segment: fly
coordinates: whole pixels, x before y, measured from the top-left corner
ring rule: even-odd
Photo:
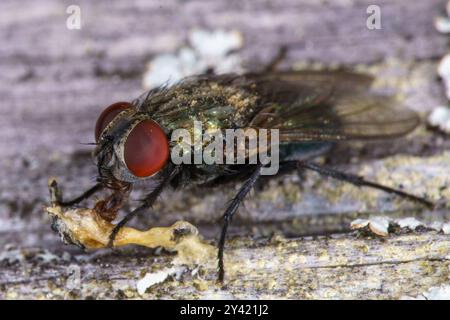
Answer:
[[[105,109],[98,118],[95,128],[96,147],[94,153],[98,168],[97,183],[81,195],[70,201],[62,201],[59,205],[72,206],[103,189],[111,190],[108,197],[97,203],[95,209],[108,221],[114,220],[123,204],[128,198],[135,182],[143,180],[153,181],[154,186],[136,209],[126,215],[115,227],[110,236],[109,247],[113,247],[114,241],[118,231],[135,216],[149,210],[163,191],[169,187],[177,188],[191,185],[210,186],[232,181],[243,183],[238,192],[231,200],[223,215],[223,224],[218,243],[218,279],[223,282],[224,274],[223,254],[228,227],[240,204],[258,180],[265,165],[260,163],[232,164],[176,164],[170,156],[175,144],[169,139],[175,130],[182,128],[191,131],[193,119],[200,122],[204,130],[215,128],[252,128],[258,131],[276,129],[278,133],[279,161],[280,172],[290,169],[306,169],[359,186],[372,187],[433,208],[433,203],[421,197],[366,180],[362,177],[338,171],[315,163],[313,159],[328,152],[334,144],[354,140],[389,139],[404,135],[412,131],[420,123],[417,115],[408,109],[396,110],[394,99],[373,93],[370,89],[373,78],[367,75],[343,71],[295,71],[283,72],[250,73],[243,75],[230,74],[216,75],[212,74],[190,77],[170,87],[162,87],[150,90],[134,101],[114,103]]]

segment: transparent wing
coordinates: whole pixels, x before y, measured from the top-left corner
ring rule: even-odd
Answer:
[[[378,139],[395,137],[403,135],[413,130],[419,122],[417,115],[412,111],[404,108],[400,109],[396,100],[390,97],[376,95],[369,90],[372,79],[368,76],[345,72],[325,72],[310,71],[294,73],[277,74],[266,76],[254,76],[255,88],[262,99],[261,102],[263,106],[251,121],[250,126],[262,128],[276,128],[280,130],[280,142],[301,141],[337,141],[355,139]]]

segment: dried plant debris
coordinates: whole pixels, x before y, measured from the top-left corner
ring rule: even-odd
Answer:
[[[133,244],[153,248],[162,247],[168,250],[177,251],[178,255],[178,261],[181,263],[200,263],[215,255],[215,248],[208,244],[201,239],[196,228],[188,222],[183,221],[179,221],[168,227],[158,227],[152,228],[146,231],[141,231],[133,228],[125,227],[120,230],[114,242],[114,247],[118,247]],[[115,225],[105,220],[94,210],[86,208],[74,208],[66,210],[58,206],[51,206],[46,208],[52,219],[52,228],[59,233],[63,241],[67,244],[73,244],[85,249],[98,249],[107,247],[109,236]]]
[[[426,224],[412,217],[393,219],[383,216],[378,216],[365,219],[357,219],[351,222],[350,226],[352,230],[356,230],[382,237],[387,237],[391,233],[401,233],[414,231],[427,230],[427,231],[432,230],[446,234],[450,234],[450,222],[446,223],[436,222],[430,224]]]
[[[189,33],[188,40],[189,45],[184,46],[178,50],[176,54],[162,54],[155,57],[147,66],[147,70],[143,77],[143,88],[150,89],[166,84],[172,84],[187,76],[204,73],[212,69],[216,73],[238,72],[242,70],[242,62],[240,56],[235,52],[243,46],[243,36],[237,30],[229,31],[218,30],[214,31],[195,29]]]
[[[216,248],[202,240],[197,229],[190,223],[183,221],[179,221],[168,227],[158,227],[143,231],[127,227],[123,227],[118,233],[114,242],[114,247],[124,246],[132,244],[153,248],[163,248],[177,253],[176,257],[171,261],[171,265],[164,269],[146,273],[144,277],[136,282],[136,288],[139,295],[144,295],[149,288],[170,278],[180,279],[181,275],[188,270],[188,266],[194,266],[193,270],[198,270],[198,266],[207,266],[211,268],[211,263],[215,264]],[[52,228],[60,235],[63,242],[67,244],[73,244],[84,249],[99,249],[107,247],[109,241],[109,237],[114,225],[102,218],[96,210],[85,208],[70,208],[66,209],[54,204],[45,209],[52,218]],[[52,202],[56,199],[58,194],[57,185],[54,180],[49,180]],[[39,256],[44,260],[51,260],[58,257],[47,252]],[[4,259],[10,259],[9,255]]]
[[[121,228],[117,234],[113,246],[118,247],[133,244],[153,248],[161,247],[167,250],[177,252],[177,256],[172,263],[177,264],[204,264],[211,261],[215,261],[216,249],[211,245],[207,243],[200,237],[197,229],[190,223],[183,221],[179,221],[168,227],[158,227],[143,231],[132,228],[126,227]],[[65,244],[73,244],[83,249],[98,249],[107,247],[109,242],[109,237],[115,225],[103,218],[100,212],[96,210],[87,208],[63,208],[57,204],[61,197],[56,180],[51,177],[48,182],[51,202],[52,205],[46,208],[47,213],[52,217],[52,229],[58,233]],[[47,260],[53,258],[47,254],[43,258]]]

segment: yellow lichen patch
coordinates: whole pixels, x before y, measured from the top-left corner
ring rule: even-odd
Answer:
[[[282,185],[278,180],[274,179],[268,182],[269,187],[258,193],[258,196],[260,200],[270,201],[272,203],[279,204],[280,207],[288,203],[299,203],[302,199],[301,192],[298,183],[294,181],[283,181]]]
[[[378,178],[377,181],[396,187],[396,183],[400,181],[404,185],[405,189],[414,189],[416,194],[426,193],[429,198],[434,201],[447,198],[450,194],[449,188],[447,187],[450,182],[450,176],[444,173],[450,164],[450,152],[445,152],[441,154],[429,158],[405,156],[396,156],[391,158],[384,162],[384,168],[381,168],[377,173]]]
[[[206,291],[209,287],[208,281],[202,280],[194,280],[193,283],[195,287],[198,291]]]

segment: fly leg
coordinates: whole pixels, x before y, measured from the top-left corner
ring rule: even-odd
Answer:
[[[357,186],[365,186],[384,191],[384,192],[397,195],[410,201],[416,202],[426,206],[431,209],[435,207],[434,203],[422,197],[419,197],[412,194],[407,193],[401,190],[396,189],[373,182],[364,179],[363,177],[359,176],[338,171],[334,169],[326,167],[310,162],[298,162],[297,164],[299,168],[303,168],[314,171],[322,175],[328,176],[338,180],[348,182]]]
[[[122,188],[113,191],[113,193],[105,199],[97,202],[94,207],[94,210],[105,220],[110,222],[114,220],[117,216],[118,212],[122,206],[129,196],[131,189],[131,185],[122,185]]]
[[[173,168],[169,168],[164,176],[157,186],[153,190],[152,192],[147,195],[143,201],[142,205],[138,207],[129,213],[120,221],[115,225],[109,237],[108,247],[112,248],[116,237],[121,228],[127,224],[131,219],[152,207],[152,206],[164,189],[166,187],[179,171],[178,167]]]
[[[231,221],[233,216],[238,208],[240,204],[245,197],[252,188],[258,179],[261,169],[261,165],[258,165],[255,170],[250,177],[244,184],[239,191],[232,200],[225,212],[223,216],[224,221],[222,228],[219,242],[218,247],[218,281],[223,283],[225,272],[223,259],[225,243],[228,227]]]
[[[67,201],[64,201],[60,198],[62,198],[61,194],[59,194],[57,201],[54,203],[61,206],[64,207],[72,206],[79,203],[84,200],[89,198],[94,194],[99,191],[103,189],[103,185],[101,183],[97,183],[97,184],[87,190],[79,196],[71,200]],[[54,179],[51,183],[56,185],[56,181]]]
[[[266,73],[275,72],[278,67],[282,61],[286,59],[288,48],[287,50],[287,46],[282,46],[278,51],[277,55],[262,69],[262,73]]]

